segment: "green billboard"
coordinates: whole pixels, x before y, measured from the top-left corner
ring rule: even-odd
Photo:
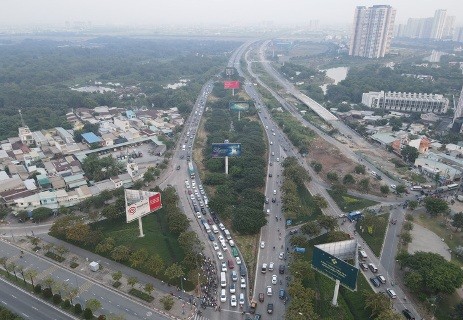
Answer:
[[[246,111],[248,110],[250,106],[248,102],[242,101],[231,101],[233,102],[229,102],[229,109],[232,111]]]
[[[349,290],[356,291],[356,287],[358,274],[358,269],[355,267],[338,258],[315,246],[313,251],[312,262],[312,267],[321,273],[334,280],[339,280],[341,284]]]

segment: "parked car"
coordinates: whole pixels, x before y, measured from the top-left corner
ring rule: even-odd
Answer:
[[[264,301],[264,295],[265,297],[264,293],[259,293],[259,302],[263,303]]]

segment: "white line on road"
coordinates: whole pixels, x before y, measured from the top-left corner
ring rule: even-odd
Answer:
[[[14,298],[17,299],[17,297],[13,295],[10,295]]]
[[[1,302],[6,305],[8,304],[2,300]]]
[[[23,313],[21,314],[23,315],[28,318],[30,317],[26,314],[24,313]]]

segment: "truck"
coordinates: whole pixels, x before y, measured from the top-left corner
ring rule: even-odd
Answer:
[[[231,239],[231,235],[229,231],[227,230],[229,229],[225,229],[224,232],[225,237],[228,241],[229,240]]]
[[[252,300],[250,306],[250,310],[248,311],[252,314],[254,314],[256,310],[257,304],[258,303],[254,300]]]
[[[347,217],[349,220],[351,222],[359,220],[362,216],[362,213],[359,211],[354,211],[350,212],[347,216]]]
[[[457,199],[458,201],[463,202],[463,195],[457,195]]]
[[[193,164],[190,160],[188,163],[188,172],[190,176],[191,179],[194,179],[195,175],[195,172]]]
[[[207,233],[210,233],[211,231],[211,229],[208,223],[206,223],[208,222],[204,223],[204,228]]]

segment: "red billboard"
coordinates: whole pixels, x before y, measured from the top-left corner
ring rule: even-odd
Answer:
[[[154,211],[160,209],[162,206],[161,199],[161,195],[162,194],[158,193],[154,195],[149,197],[149,207],[150,211]]]
[[[239,89],[240,85],[240,82],[238,81],[224,81],[224,89]]]

